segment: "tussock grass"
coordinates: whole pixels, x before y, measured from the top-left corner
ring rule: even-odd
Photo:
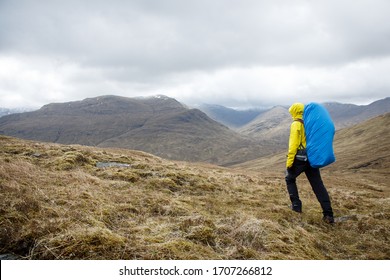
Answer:
[[[332,198],[336,216],[343,218],[334,226],[324,225],[320,208],[306,180],[299,180],[304,213],[300,215],[290,210],[283,174],[268,172],[229,169],[210,165],[168,161],[140,152],[115,149],[101,149],[79,146],[69,146],[25,141],[0,136],[0,254],[11,253],[26,259],[389,259],[390,213],[389,189],[387,185],[359,178],[359,174],[324,174],[324,179]],[[128,164],[129,167],[96,168],[96,162],[118,162]]]

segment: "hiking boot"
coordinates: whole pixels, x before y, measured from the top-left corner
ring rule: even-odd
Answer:
[[[334,217],[332,216],[324,216],[323,219],[324,222],[330,224],[334,224]]]
[[[295,204],[291,205],[291,210],[292,210],[298,213],[302,213],[302,207],[299,205],[293,205]]]

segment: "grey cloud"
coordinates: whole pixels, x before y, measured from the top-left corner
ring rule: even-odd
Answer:
[[[2,0],[0,4],[0,58],[13,58],[25,64],[17,66],[23,71],[35,71],[36,78],[31,81],[28,74],[22,75],[26,84],[33,84],[30,88],[26,85],[23,90],[37,91],[40,86],[62,100],[68,96],[93,95],[107,91],[130,95],[154,94],[162,91],[191,100],[218,96],[218,100],[233,103],[270,102],[268,96],[284,99],[283,94],[303,98],[311,90],[333,98],[344,94],[351,95],[367,91],[367,86],[353,86],[349,88],[326,76],[325,72],[337,72],[349,76],[348,80],[367,79],[366,85],[373,85],[371,93],[382,87],[381,96],[388,94],[389,86],[379,71],[370,66],[371,73],[361,73],[344,66],[361,61],[369,61],[373,66],[380,59],[388,63],[390,48],[390,26],[387,18],[390,2],[383,0],[340,1],[330,0],[310,1],[266,0],[216,0],[212,1],[154,0],[115,0],[55,1]],[[2,79],[12,84],[12,77],[0,74],[0,84]],[[273,79],[275,66],[285,70],[278,72],[279,79]],[[1,94],[10,94],[9,86],[0,88]],[[49,75],[59,84],[45,82]],[[38,68],[31,62],[42,59],[42,63]],[[314,77],[307,69],[316,69],[318,76]],[[225,69],[237,69],[231,73]],[[203,84],[196,80],[200,77]]]
[[[356,59],[360,56],[388,53],[389,39],[389,28],[385,23],[385,8],[390,5],[381,0],[379,5],[373,5],[371,1],[314,1],[187,1],[164,1],[6,1],[2,5],[1,23],[8,28],[2,28],[2,48],[43,55],[71,56],[84,63],[110,65],[136,65],[147,70],[159,68],[163,71],[170,71],[190,69],[216,68],[228,65],[306,63],[316,64],[328,62],[336,63],[346,58]]]

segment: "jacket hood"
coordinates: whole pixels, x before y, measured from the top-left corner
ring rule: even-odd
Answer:
[[[289,111],[293,119],[300,118],[298,119],[302,119],[303,118],[304,104],[300,103],[294,103],[289,109]]]

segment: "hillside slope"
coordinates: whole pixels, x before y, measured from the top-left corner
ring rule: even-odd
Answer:
[[[239,171],[210,165],[168,161],[145,153],[127,150],[97,148],[73,145],[72,146],[35,142],[0,136],[0,253],[26,259],[389,259],[390,209],[389,193],[383,185],[368,189],[356,174],[352,179],[336,176],[331,179],[338,184],[329,189],[333,202],[336,216],[343,218],[334,226],[324,224],[319,206],[309,187],[302,183],[301,196],[305,206],[303,215],[293,213],[288,206],[288,199],[281,176],[266,172]]]
[[[242,136],[209,118],[206,114],[196,109],[192,109],[184,112],[180,112],[176,114],[171,114],[147,121],[142,127],[134,129],[119,136],[102,142],[97,146],[104,147],[115,147],[142,150],[166,158],[187,161],[196,161],[214,163],[221,165],[230,165],[238,162],[242,162],[257,155],[266,154],[272,149],[272,145],[268,143],[259,144],[247,137]]]
[[[380,173],[384,176],[387,177],[390,171],[390,113],[385,114],[349,128],[346,128],[336,132],[334,146],[335,153],[337,157],[337,161],[331,166],[331,170],[346,170],[370,173]]]
[[[0,118],[0,134],[27,139],[65,144],[76,144],[106,147],[116,147],[141,150],[170,159],[209,162],[225,165],[245,161],[268,153],[273,148],[265,143],[257,144],[247,137],[243,136],[212,120],[199,110],[187,108],[174,99],[163,96],[159,96],[152,98],[129,98],[114,96],[103,96],[95,98],[90,98],[80,101],[47,105],[36,111],[32,112],[7,116]]]

